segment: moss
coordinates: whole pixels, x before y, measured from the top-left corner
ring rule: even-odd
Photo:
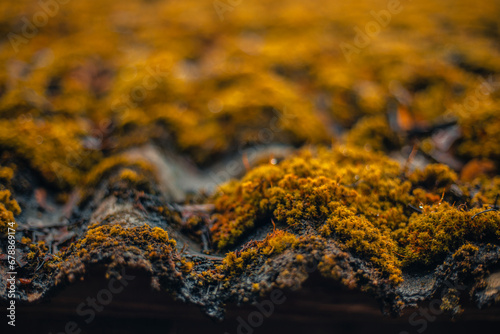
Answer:
[[[0,180],[1,184],[6,184],[10,182],[14,175],[14,173],[13,169],[8,167],[4,167],[0,166]]]
[[[174,266],[174,257],[176,257],[176,241],[169,238],[168,233],[164,230],[158,227],[151,227],[147,225],[129,228],[118,225],[101,225],[95,224],[90,226],[88,231],[83,238],[76,243],[72,244],[69,248],[60,255],[61,261],[52,263],[59,268],[72,264],[72,258],[76,257],[86,261],[93,260],[93,257],[99,254],[119,252],[122,256],[125,252],[130,252],[130,254],[140,256],[152,262],[157,261],[164,261],[170,265],[170,269],[177,272]]]
[[[214,238],[220,249],[233,244],[237,239],[256,224],[271,218],[297,228],[304,220],[316,223],[326,220],[339,205],[343,205],[371,220],[376,226],[391,230],[404,226],[407,219],[403,213],[404,208],[412,201],[412,196],[408,193],[411,187],[410,183],[399,179],[400,169],[397,164],[379,155],[352,148],[348,149],[340,147],[332,151],[321,150],[317,153],[305,150],[295,157],[285,160],[276,166],[272,165],[258,167],[249,172],[240,182],[231,182],[220,188],[215,200],[218,221],[213,226]]]
[[[115,187],[119,187],[125,189],[134,189],[140,191],[145,191],[148,193],[153,193],[154,191],[151,184],[155,179],[150,173],[149,175],[143,170],[139,170],[138,172],[132,169],[128,168],[123,168],[117,175],[109,180],[111,184]]]
[[[320,227],[319,231],[325,236],[329,237],[333,237],[340,242],[345,249],[370,260],[370,262],[387,274],[392,282],[397,283],[402,282],[400,264],[400,260],[397,255],[397,243],[388,235],[383,233],[365,218],[356,216],[353,212],[340,205],[326,221],[324,225]]]
[[[103,160],[93,168],[86,176],[84,182],[85,187],[90,188],[96,187],[100,181],[108,177],[114,172],[122,168],[117,180],[122,180],[134,183],[139,183],[144,182],[143,173],[155,175],[155,170],[151,164],[145,160],[139,159],[131,159],[123,155],[115,155]],[[130,168],[134,168],[138,170],[136,171]]]
[[[115,133],[120,140],[121,147],[135,145],[152,140],[164,142],[171,136],[179,150],[186,152],[198,163],[207,163],[208,159],[222,153],[255,144],[267,144],[273,142],[284,142],[292,144],[329,142],[330,139],[324,126],[315,115],[311,103],[301,97],[296,86],[269,72],[251,73],[246,71],[232,75],[222,74],[204,78],[189,85],[175,77],[165,69],[166,63],[175,61],[166,56],[167,60],[162,60],[160,55],[150,60],[149,64],[141,63],[137,65],[131,79],[118,83],[111,93],[111,103],[130,95],[137,87],[141,87],[141,80],[150,76],[148,68],[157,66],[163,69],[154,79],[158,82],[144,97],[130,105],[123,105],[120,109],[115,111],[119,120]],[[130,75],[129,69],[125,69],[124,78]],[[194,93],[198,98],[192,99]],[[130,136],[131,131],[135,136]]]
[[[69,188],[80,182],[84,174],[100,157],[101,153],[94,150],[89,150],[84,147],[83,138],[87,134],[85,123],[59,118],[54,119],[49,122],[41,119],[22,119],[18,118],[13,120],[0,119],[0,148],[13,151],[20,158],[28,162],[30,166],[41,174],[46,181],[60,188]]]
[[[458,290],[454,289],[449,289],[445,295],[443,296],[441,306],[440,304],[440,309],[444,311],[452,312],[454,315],[459,314],[463,312],[463,310],[459,303],[460,301],[460,293]]]
[[[14,216],[21,214],[21,209],[17,201],[11,198],[12,195],[10,190],[5,187],[9,186],[12,178],[14,174],[13,170],[10,168],[0,166],[0,180],[2,181],[0,184],[0,234],[4,235],[8,233],[8,229],[9,227],[14,229],[17,228],[17,224],[15,220]]]
[[[274,220],[278,223],[286,224],[298,233],[307,225],[311,225],[316,231],[326,237],[334,238],[347,250],[368,259],[394,282],[401,281],[400,260],[397,255],[397,242],[391,239],[390,232],[406,226],[405,206],[414,199],[409,193],[411,183],[397,179],[401,171],[398,165],[378,155],[361,150],[340,147],[332,151],[322,150],[316,153],[306,150],[276,166],[271,165],[258,167],[251,171],[239,182],[231,182],[221,188],[215,199],[217,214],[217,221],[211,230],[220,249],[232,244],[242,235],[256,226]],[[244,258],[233,258],[228,261],[244,261]],[[256,254],[246,253],[245,256],[251,256]],[[372,164],[365,165],[362,161]]]
[[[459,183],[456,173],[444,165],[432,164],[421,170],[416,170],[405,177],[403,168],[381,155],[360,149],[339,146],[329,150],[304,150],[276,165],[262,165],[253,169],[239,181],[231,181],[220,187],[215,196],[216,220],[212,228],[214,240],[220,250],[232,245],[259,226],[274,223],[285,226],[294,234],[318,234],[327,239],[332,238],[345,250],[367,260],[394,283],[401,282],[403,266],[415,265],[432,266],[443,260],[445,256],[470,241],[499,243],[499,211],[477,214],[485,209],[478,207],[469,210],[445,202],[444,195],[452,185]],[[245,263],[258,256],[261,248],[255,247],[237,256],[235,252],[226,258],[230,267],[244,267]],[[415,212],[420,205],[422,213]],[[473,185],[461,185],[467,189]],[[483,187],[484,191],[495,192]]]
[[[415,198],[414,203],[418,203],[419,207],[426,204],[430,205],[441,202],[446,194],[448,193],[452,185],[456,185],[458,178],[457,174],[447,166],[442,164],[429,164],[423,169],[418,169],[412,172],[408,177],[409,181],[412,183],[412,194]]]
[[[222,265],[218,266],[217,270],[222,273],[232,276],[244,271],[248,267],[258,262],[257,258],[266,258],[272,255],[277,255],[283,253],[286,249],[291,249],[298,244],[298,239],[294,234],[281,230],[277,230],[272,233],[268,234],[264,240],[257,242],[252,242],[242,250],[228,253],[224,259]]]
[[[445,202],[437,205],[425,206],[422,214],[414,214],[410,219],[406,233],[406,237],[403,243],[404,260],[405,264],[416,264],[431,265],[441,262],[449,252],[453,252],[469,241],[480,242],[486,242],[500,243],[500,212],[496,211],[479,214],[484,209],[478,208],[468,211],[453,206]]]
[[[388,110],[407,119],[397,118],[404,131],[425,128],[439,121],[446,108],[458,119],[463,135],[457,149],[464,158],[485,157],[497,162],[499,147],[495,130],[498,126],[498,94],[477,80],[482,73],[499,73],[498,51],[493,45],[497,38],[486,26],[494,17],[498,4],[492,3],[476,9],[470,15],[473,28],[463,34],[454,34],[445,48],[435,32],[444,29],[431,13],[442,12],[449,2],[412,4],[412,14],[403,19],[398,17],[370,53],[360,52],[347,62],[345,53],[318,45],[339,45],[352,39],[352,29],[344,29],[363,23],[367,7],[374,5],[364,1],[345,5],[322,2],[322,6],[297,13],[295,1],[285,1],[278,16],[274,10],[262,13],[260,0],[248,8],[248,14],[261,17],[260,26],[249,29],[248,17],[237,13],[230,29],[222,30],[210,4],[198,5],[200,22],[187,22],[180,13],[186,8],[176,4],[155,4],[146,8],[137,0],[132,0],[126,11],[146,13],[143,18],[154,16],[162,24],[149,24],[143,19],[131,23],[118,18],[113,5],[68,4],[66,15],[53,18],[50,25],[38,34],[37,42],[20,45],[19,53],[10,48],[0,58],[5,70],[0,73],[0,123],[2,148],[25,160],[48,181],[62,187],[73,187],[100,158],[100,153],[154,141],[187,153],[195,162],[208,164],[216,157],[256,144],[285,143],[294,145],[330,142],[335,127],[353,128],[347,136],[348,143],[377,150],[388,150],[400,144],[385,118]],[[121,52],[131,47],[115,31],[135,31],[138,44],[151,46],[155,52]],[[2,27],[17,27],[24,11],[21,4],[0,16]],[[465,22],[458,12],[446,12],[445,17],[452,32]],[[87,17],[96,17],[99,23],[94,30],[88,30]],[[69,48],[68,40],[86,41]],[[332,23],[331,29],[324,30],[324,19]],[[402,25],[413,30],[408,37]],[[294,26],[283,33],[281,26]],[[414,43],[401,43],[402,38],[407,38]],[[477,48],[466,48],[473,40]],[[420,19],[421,15],[427,17],[424,24]],[[320,38],[328,43],[315,43]],[[178,26],[190,27],[179,31]],[[471,98],[477,105],[469,105]]]
[[[472,183],[474,187],[479,189],[474,195],[472,199],[472,203],[476,205],[482,206],[484,204],[494,205],[495,204],[499,205],[499,201],[498,196],[500,196],[500,176],[496,176],[492,178],[482,176],[475,179]]]
[[[457,112],[463,136],[458,147],[458,152],[463,156],[469,158],[486,158],[497,162],[500,157],[500,140],[497,134],[497,130],[500,126],[500,117],[498,111],[500,105],[497,98],[494,99],[491,84],[490,86],[490,92],[483,97],[475,99],[476,106],[472,109],[465,106]]]
[[[431,164],[426,166],[423,170],[418,169],[409,175],[409,179],[415,187],[421,187],[439,192],[446,190],[453,184],[458,180],[457,174],[447,166],[442,164]]]
[[[381,152],[388,152],[400,147],[400,141],[397,134],[391,129],[388,122],[384,116],[375,116],[371,117],[365,117],[360,119],[348,133],[346,139],[347,144]]]
[[[352,27],[366,25],[366,12],[387,6],[387,1],[336,2],[323,0],[316,6],[293,0],[272,3],[256,0],[246,4],[245,10],[234,10],[222,26],[211,1],[160,1],[129,0],[120,12],[109,0],[65,3],[65,15],[56,15],[29,43],[2,49],[0,56],[0,162],[10,168],[0,167],[0,217],[3,228],[21,211],[13,195],[30,204],[32,187],[44,187],[64,203],[72,187],[83,186],[84,198],[94,194],[97,186],[116,195],[155,191],[154,169],[148,162],[121,155],[124,149],[151,142],[204,166],[243,149],[275,143],[293,145],[330,143],[335,135],[344,133],[348,147],[335,146],[331,149],[305,149],[278,164],[261,163],[241,180],[223,185],[212,199],[217,211],[212,217],[182,216],[169,203],[146,205],[196,237],[210,225],[217,251],[224,252],[275,223],[280,229],[263,239],[249,242],[240,251],[229,253],[221,270],[205,267],[200,274],[195,261],[176,260],[177,252],[163,232],[150,228],[92,227],[84,240],[63,255],[72,261],[53,260],[64,267],[81,261],[99,261],[105,252],[114,266],[128,252],[153,266],[189,273],[201,287],[221,281],[222,273],[245,275],[258,265],[288,253],[296,265],[320,258],[323,275],[340,279],[349,287],[356,285],[357,275],[343,275],[342,261],[352,256],[393,283],[399,282],[404,265],[434,266],[450,254],[461,255],[470,250],[469,242],[498,242],[498,212],[478,213],[491,207],[500,191],[500,180],[497,174],[500,148],[498,93],[481,78],[485,73],[500,74],[498,35],[493,28],[500,9],[498,0],[471,7],[467,0],[413,1],[403,15],[396,15],[368,51],[346,56],[337,46],[353,40]],[[414,143],[414,133],[420,136],[422,151],[431,156],[446,146],[438,143],[459,136],[447,153],[466,162],[460,178],[444,164],[434,164],[410,173],[382,154]],[[35,8],[22,1],[0,3],[0,25],[6,32],[23,26],[23,16],[33,17]],[[291,266],[276,274],[282,279],[296,275]],[[41,244],[28,255],[33,261],[44,252]],[[264,290],[266,285],[249,278],[253,291]],[[13,170],[35,172],[17,176],[12,185]],[[88,210],[74,210],[74,216],[83,219]],[[457,119],[458,129],[442,125]],[[451,309],[455,303],[451,293],[446,301]],[[241,277],[228,274],[226,283]],[[196,21],[188,14],[196,7]],[[127,13],[140,13],[131,21]],[[448,9],[468,7],[467,12]]]
[[[45,241],[40,241],[36,243],[32,243],[30,239],[28,243],[29,251],[29,252],[26,258],[29,262],[27,264],[31,266],[40,264],[40,260],[43,260],[47,254],[48,250],[50,249],[46,246]]]

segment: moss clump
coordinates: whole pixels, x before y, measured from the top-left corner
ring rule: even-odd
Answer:
[[[397,243],[391,239],[391,233],[405,227],[408,218],[405,214],[407,204],[415,199],[410,195],[411,183],[400,179],[401,169],[397,164],[380,155],[353,148],[338,147],[331,151],[323,150],[316,152],[304,150],[295,157],[285,160],[276,166],[261,166],[251,171],[239,182],[233,181],[222,187],[215,198],[217,220],[212,230],[217,246],[222,249],[234,243],[244,234],[259,224],[270,223],[271,219],[288,226],[297,233],[311,225],[314,232],[338,241],[345,249],[368,259],[390,277],[393,282],[400,281],[400,265],[397,253]]]
[[[104,159],[91,170],[84,178],[80,203],[84,202],[93,195],[95,189],[103,179],[109,178],[107,185],[111,189],[127,191],[131,190],[136,191],[143,191],[149,193],[154,193],[154,184],[156,180],[156,171],[152,164],[143,159],[136,159],[130,158],[125,155],[117,155]]]
[[[498,243],[500,240],[500,212],[496,211],[477,214],[485,209],[478,208],[468,211],[453,206],[443,201],[440,205],[424,206],[422,214],[414,214],[410,219],[403,244],[404,260],[405,264],[415,264],[432,265],[441,262],[447,254],[456,250],[460,247],[468,242]]]
[[[215,197],[217,223],[213,227],[214,238],[219,248],[224,248],[232,244],[243,234],[257,224],[268,222],[270,218],[297,228],[305,221],[319,225],[329,218],[339,205],[346,206],[355,213],[367,217],[376,227],[389,231],[404,227],[407,220],[404,211],[408,203],[412,203],[413,197],[409,194],[412,184],[399,178],[401,171],[399,165],[380,155],[353,148],[340,147],[331,151],[321,150],[315,153],[306,149],[295,157],[285,160],[276,166],[260,166],[251,171],[239,182],[233,181],[221,187]]]
[[[153,228],[147,225],[136,227],[126,228],[119,225],[105,225],[99,226],[94,223],[89,229],[85,237],[75,244],[71,246],[79,252],[83,252],[90,251],[97,248],[108,247],[112,247],[118,244],[127,248],[132,251],[137,250],[146,250],[151,252],[150,255],[156,257],[160,257],[173,251],[176,245],[176,241],[170,239],[166,231],[158,227]]]
[[[401,277],[400,260],[397,255],[398,245],[389,235],[384,233],[369,222],[366,218],[357,216],[351,211],[345,208],[345,206],[339,206],[326,221],[324,225],[320,227],[319,231],[325,236],[336,238],[345,249],[370,260],[376,267],[381,268],[383,272],[389,274],[389,279],[393,282],[398,282],[402,281]]]
[[[118,177],[118,179],[126,180],[133,183],[139,183],[143,181],[143,174],[154,174],[155,172],[153,166],[145,160],[139,159],[131,159],[124,155],[116,155],[103,160],[92,169],[85,177],[84,183],[85,187],[92,188],[97,186],[99,182],[121,168],[126,168],[121,171]],[[137,168],[138,172],[135,171]]]
[[[15,151],[16,156],[28,162],[30,166],[41,174],[46,181],[60,188],[69,188],[80,182],[84,174],[100,158],[101,152],[86,149],[83,142],[83,137],[87,135],[85,123],[59,118],[48,121],[40,119],[22,119],[18,118],[11,120],[0,119],[0,149]]]
[[[147,174],[142,170],[136,171],[130,168],[123,168],[116,176],[110,179],[110,183],[115,187],[127,190],[133,189],[139,191],[144,191],[148,193],[153,193],[154,191],[151,184],[154,178],[151,174]]]
[[[29,252],[26,257],[29,266],[37,266],[45,257],[46,256],[49,249],[45,243],[45,241],[40,241],[36,243],[32,243],[31,239],[24,240],[26,244],[30,245],[29,246]]]
[[[0,166],[0,184],[4,185],[10,183],[10,181],[13,177],[14,176],[14,172],[12,168]]]
[[[72,244],[66,251],[62,253],[59,261],[55,261],[53,264],[59,268],[68,268],[77,265],[77,261],[89,262],[90,261],[99,261],[104,255],[109,256],[116,261],[115,265],[120,265],[118,257],[128,256],[133,258],[137,261],[145,260],[154,263],[163,263],[167,272],[173,272],[177,274],[175,267],[174,258],[177,258],[176,241],[169,238],[168,233],[164,230],[158,227],[151,227],[147,225],[135,227],[126,227],[118,225],[101,225],[95,224],[90,226],[88,231],[84,237],[76,243]]]
[[[500,196],[500,176],[496,176],[492,178],[484,177],[479,177],[472,182],[474,188],[480,190],[475,192],[472,201],[473,204],[478,204],[480,207],[484,204],[494,205],[492,204],[500,205],[500,199],[497,197]]]
[[[381,152],[387,152],[396,149],[400,146],[400,141],[397,135],[390,127],[388,122],[384,116],[374,116],[370,117],[365,117],[359,120],[355,125],[348,133],[345,141],[350,145],[356,146]]]
[[[447,166],[442,164],[429,164],[423,170],[418,169],[414,171],[408,176],[408,180],[412,183],[412,194],[415,198],[414,202],[421,206],[421,205],[437,203],[443,200],[445,194],[449,191],[451,186],[457,182],[458,178],[457,174]]]
[[[252,242],[246,246],[243,250],[226,254],[222,265],[218,266],[217,269],[220,273],[225,273],[227,278],[230,278],[226,275],[234,275],[243,271],[248,267],[249,268],[260,259],[266,258],[272,255],[277,255],[282,253],[288,249],[292,249],[299,243],[298,239],[294,234],[281,230],[277,230],[272,233],[268,234],[264,240],[257,242]]]
[[[447,189],[458,180],[457,174],[447,166],[442,164],[431,164],[427,166],[422,170],[416,169],[409,177],[409,179],[415,187],[421,187],[439,192]]]

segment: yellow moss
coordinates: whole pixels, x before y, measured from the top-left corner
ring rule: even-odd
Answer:
[[[357,146],[362,148],[369,149],[376,151],[389,151],[398,148],[400,145],[398,136],[390,127],[385,117],[383,116],[375,116],[371,117],[365,117],[359,120],[353,128],[347,133],[346,142],[350,145]]]
[[[459,178],[451,169],[443,165],[434,164],[413,172],[406,178],[402,167],[381,155],[354,148],[340,146],[329,150],[304,150],[276,165],[267,165],[256,167],[245,175],[241,181],[231,181],[220,187],[214,198],[217,220],[212,229],[214,239],[220,249],[233,245],[245,234],[262,224],[278,223],[287,225],[291,232],[302,233],[307,227],[327,238],[333,238],[347,251],[366,259],[395,283],[401,282],[401,266],[414,264],[433,265],[443,260],[446,255],[468,241],[499,243],[499,211],[475,215],[486,208],[475,208],[469,211],[455,207],[444,201],[443,195],[453,184],[457,184]],[[260,254],[262,246],[243,251],[239,254],[229,253],[224,262],[227,267],[242,270]],[[488,191],[489,200],[498,189],[494,187]],[[280,247],[276,245],[263,247],[269,251]],[[417,213],[419,205],[423,210],[422,214]]]
[[[185,260],[186,259],[181,259],[181,262],[183,269],[184,272],[188,273],[192,272],[194,266],[194,262]]]
[[[161,73],[155,78],[159,82],[144,98],[130,106],[123,105],[119,112],[117,134],[121,137],[121,146],[136,145],[152,139],[163,141],[167,133],[170,133],[179,149],[187,152],[199,163],[206,163],[209,158],[227,151],[253,144],[266,144],[270,142],[286,142],[291,144],[328,142],[329,138],[324,126],[314,114],[312,103],[301,97],[296,86],[269,72],[249,73],[244,72],[227,77],[227,74],[204,78],[189,85],[167,73]],[[140,74],[135,73],[131,80],[119,83],[111,95],[113,101],[141,86],[139,81],[148,76],[148,68],[152,66],[164,67],[158,58],[151,59],[149,66],[143,63],[136,66]]]
[[[459,303],[460,303],[460,292],[456,289],[449,289],[443,297],[442,299],[442,303],[440,305],[440,309],[444,311],[452,312],[454,315],[459,314],[463,312],[463,310]]]
[[[449,252],[453,252],[469,241],[474,242],[487,242],[500,243],[500,212],[496,211],[477,214],[485,209],[483,208],[478,208],[468,211],[453,206],[445,202],[439,205],[425,206],[422,214],[414,214],[410,219],[402,249],[405,264],[420,264],[429,265],[439,263]]]
[[[500,176],[496,176],[492,178],[482,176],[476,179],[472,184],[478,186],[479,190],[474,196],[471,203],[481,205],[486,204],[493,205],[496,199],[498,202],[495,204],[500,205],[500,198],[496,197],[500,195]]]
[[[447,166],[442,164],[431,164],[426,166],[423,170],[417,170],[412,173],[409,177],[409,179],[415,187],[423,187],[427,189],[439,191],[447,190],[450,186],[456,182],[458,178],[457,174]]]
[[[4,235],[8,233],[8,228],[15,229],[17,228],[17,224],[14,217],[15,215],[19,215],[21,213],[21,209],[17,201],[11,198],[11,194],[10,190],[6,189],[4,184],[8,185],[13,177],[13,173],[12,169],[0,166],[0,174],[3,174],[0,178],[2,182],[0,185],[0,234],[4,234]]]
[[[123,186],[124,188],[129,189],[146,190],[144,191],[152,192],[151,183],[154,179],[150,173],[140,169],[140,172],[136,172],[135,170],[128,168],[123,168],[116,176],[110,179],[111,184]]]
[[[2,184],[10,182],[10,181],[14,175],[14,171],[10,168],[8,167],[4,167],[0,166],[0,180]]]
[[[91,252],[108,247],[113,248],[117,246],[116,241],[121,249],[135,253],[145,252],[150,259],[162,258],[169,255],[175,251],[176,241],[169,238],[168,233],[164,230],[158,227],[151,227],[147,225],[136,227],[126,228],[119,225],[92,225],[89,229],[84,238],[69,247],[68,253],[74,251],[81,253]]]
[[[294,234],[281,230],[277,230],[272,233],[268,234],[264,240],[255,242],[247,249],[240,251],[227,253],[222,264],[216,268],[220,272],[226,272],[232,275],[242,271],[256,262],[257,258],[267,257],[272,254],[277,255],[282,253],[286,250],[292,248],[298,244],[298,239]]]
[[[400,261],[397,255],[397,244],[392,240],[390,236],[385,234],[378,229],[365,218],[356,216],[353,212],[340,205],[326,221],[324,225],[320,227],[319,231],[324,235],[330,237],[335,237],[348,250],[366,258],[377,267],[389,275],[394,283],[402,282],[400,266]]]
[[[29,252],[26,257],[28,261],[28,265],[36,267],[45,260],[45,258],[49,250],[49,249],[46,244],[45,241],[40,241],[36,243],[32,243],[30,239],[29,246]]]
[[[128,167],[121,171],[118,178],[130,181],[133,183],[143,180],[143,177],[136,171],[130,168],[137,168],[140,173],[146,173],[156,175],[153,166],[145,160],[138,159],[134,160],[129,158],[124,155],[116,155],[103,160],[90,171],[86,176],[84,182],[85,186],[89,188],[95,187],[103,179],[108,176],[114,171],[121,168]]]
[[[291,226],[297,226],[306,221],[313,223],[326,220],[338,205],[345,205],[355,212],[364,215],[376,226],[390,231],[404,226],[407,220],[403,210],[413,199],[409,192],[412,184],[399,179],[400,167],[395,163],[380,155],[352,148],[338,147],[332,151],[322,150],[316,153],[305,149],[295,157],[283,161],[278,165],[261,166],[252,170],[239,182],[231,182],[221,187],[215,197],[215,202],[218,220],[214,225],[212,231],[219,248],[223,248],[234,243],[240,236],[260,222],[273,219]]]
[[[294,246],[298,243],[297,237],[290,233],[278,230],[263,241],[264,246],[263,247],[262,252],[269,255],[274,254],[279,254],[285,251],[285,250]]]
[[[87,135],[85,123],[57,117],[49,122],[41,119],[17,119],[10,120],[0,119],[0,148],[13,151],[20,158],[28,162],[31,167],[37,171],[49,182],[61,188],[66,188],[76,185],[81,179],[83,175],[100,157],[101,152],[86,149],[83,144],[83,137]]]
[[[500,126],[500,116],[498,112],[500,105],[497,98],[493,98],[491,93],[474,100],[477,105],[474,109],[468,109],[467,105],[463,105],[459,108],[455,112],[458,117],[460,126],[463,133],[463,137],[457,151],[465,157],[483,158],[487,158],[497,162],[500,157],[500,141],[497,130]],[[471,96],[477,96],[477,93],[470,92]],[[483,84],[483,90],[485,89]],[[494,88],[490,87],[490,90]]]
[[[368,51],[348,56],[337,47],[354,39],[352,26],[365,26],[368,12],[385,8],[387,0],[345,2],[320,0],[318,5],[298,0],[285,0],[274,3],[256,0],[232,11],[223,28],[210,0],[158,1],[129,0],[119,12],[112,1],[75,1],[65,4],[65,15],[56,15],[30,42],[1,50],[0,59],[0,148],[2,161],[30,167],[52,185],[66,189],[82,184],[91,189],[115,170],[119,184],[131,185],[144,184],[151,167],[114,154],[124,148],[152,141],[187,153],[197,163],[211,163],[214,159],[253,144],[285,143],[294,145],[331,142],[329,129],[352,128],[345,139],[359,149],[336,148],[331,152],[304,152],[276,166],[264,166],[249,173],[242,182],[232,182],[220,188],[215,198],[218,219],[212,231],[219,250],[232,246],[259,225],[276,223],[297,234],[305,229],[338,238],[351,251],[370,258],[387,272],[397,272],[392,269],[393,246],[388,239],[401,244],[400,259],[412,263],[430,263],[425,250],[439,258],[468,240],[484,237],[495,242],[496,211],[472,217],[485,204],[493,205],[500,188],[497,173],[500,149],[498,92],[491,86],[496,77],[481,78],[487,73],[500,73],[498,36],[494,28],[500,8],[499,1],[483,1],[480,6],[470,6],[469,0],[417,1],[405,4],[405,15],[394,15]],[[439,164],[405,176],[395,162],[364,150],[383,151],[401,144],[386,121],[387,113],[404,134],[439,125],[444,115],[457,119],[461,136],[452,148],[463,159],[486,159],[488,171],[475,168],[461,180],[472,183],[459,185],[472,200],[460,198],[475,210],[438,207],[443,195],[453,197],[447,191],[457,180],[453,172]],[[0,3],[0,26],[20,28],[24,16],[32,17],[39,9],[23,0]],[[0,205],[2,221],[13,220],[16,211],[7,186]],[[422,148],[428,155],[438,148],[434,138],[424,138]],[[385,245],[379,252],[363,242],[361,236]],[[489,218],[486,230],[471,231],[480,220]],[[408,205],[424,205],[424,214],[413,214]],[[10,169],[0,169],[0,181],[12,177]],[[335,212],[347,210],[346,219],[336,222]],[[418,242],[415,238],[431,239],[438,234],[435,244]],[[106,155],[113,155],[89,172]],[[255,251],[248,249],[245,256],[251,257]],[[231,261],[243,266],[238,256]],[[115,230],[113,237],[119,238],[122,232]],[[139,13],[131,21],[128,13]],[[159,251],[147,248],[154,257]]]

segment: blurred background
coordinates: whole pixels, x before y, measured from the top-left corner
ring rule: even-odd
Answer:
[[[218,158],[245,147],[273,142],[297,145],[346,141],[370,150],[391,151],[412,144],[416,135],[422,151],[458,170],[471,159],[495,161],[499,156],[499,71],[500,1],[446,0],[442,1],[372,0],[338,2],[285,0],[275,3],[258,0],[191,0],[175,1],[135,0],[127,1],[21,0],[0,3],[0,29],[3,37],[0,49],[0,146],[21,156],[50,183],[62,189],[72,188],[90,167],[104,156],[149,141],[177,151],[200,166],[210,165]],[[279,129],[266,136],[261,130],[273,126]],[[272,124],[276,114],[280,116],[277,125]],[[435,129],[446,129],[435,137]]]

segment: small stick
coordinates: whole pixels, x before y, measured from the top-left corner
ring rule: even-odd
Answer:
[[[408,208],[409,207],[415,211],[421,214],[422,212],[423,211],[418,208],[410,204],[408,204]]]

